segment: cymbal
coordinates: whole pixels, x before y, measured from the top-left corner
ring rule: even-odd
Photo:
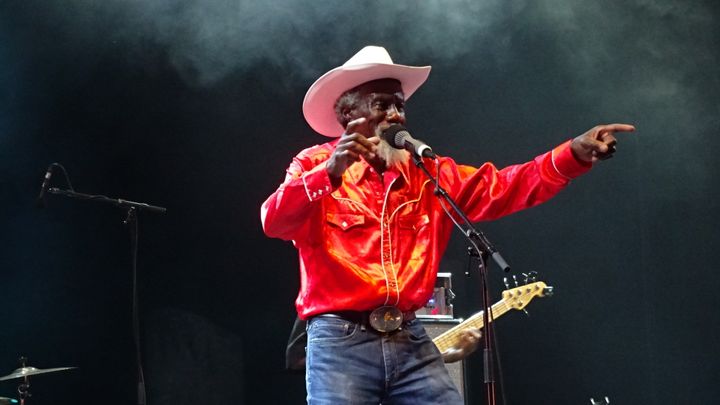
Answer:
[[[2,377],[0,377],[0,381],[8,380],[12,379],[21,378],[28,376],[54,372],[73,369],[77,367],[67,367],[44,369],[40,369],[33,367],[23,367],[17,369],[10,374]]]
[[[8,405],[17,404],[19,403],[16,399],[4,397],[0,397],[0,405]]]

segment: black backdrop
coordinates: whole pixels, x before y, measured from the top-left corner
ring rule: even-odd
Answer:
[[[0,376],[12,372],[22,354],[36,367],[78,366],[78,370],[33,377],[33,404],[126,404],[135,402],[135,366],[131,332],[130,240],[119,208],[51,196],[44,211],[33,206],[47,164],[60,161],[67,169],[76,190],[166,206],[167,215],[140,215],[139,283],[143,347],[150,404],[232,403],[303,404],[303,377],[283,372],[284,345],[294,317],[293,300],[298,284],[296,254],[291,244],[263,237],[258,207],[282,180],[285,168],[297,150],[326,140],[305,125],[300,108],[305,89],[323,72],[342,63],[365,44],[385,45],[398,63],[434,65],[430,79],[408,103],[408,127],[440,153],[472,165],[491,160],[500,166],[526,160],[599,123],[628,122],[638,125],[637,133],[621,136],[617,156],[581,178],[548,204],[481,226],[518,272],[539,271],[556,289],[555,297],[532,302],[529,317],[515,312],[497,322],[507,403],[583,404],[607,395],[613,403],[712,403],[719,393],[720,362],[712,349],[719,337],[717,310],[718,213],[717,161],[720,95],[717,13],[708,1],[689,4],[664,0],[604,1],[364,2],[353,5],[329,1],[37,1],[0,1],[0,247]],[[457,312],[464,317],[478,309],[475,277],[463,277],[467,264],[462,240],[453,238],[441,270],[454,273]],[[479,355],[469,360],[470,403],[482,403]],[[13,396],[17,381],[0,382],[0,396]],[[502,291],[498,269],[491,269],[495,295]],[[52,185],[65,186],[57,171]]]

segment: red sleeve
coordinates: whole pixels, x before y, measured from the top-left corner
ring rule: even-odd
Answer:
[[[321,206],[317,202],[330,194],[333,190],[329,176],[325,168],[325,161],[329,158],[331,150],[327,144],[305,150],[296,156],[288,168],[285,180],[279,187],[261,206],[261,218],[263,229],[267,236],[290,240],[296,239],[307,225],[310,219]]]
[[[570,180],[586,172],[591,168],[591,164],[577,160],[570,149],[570,140],[529,162],[511,166],[498,170],[492,163],[487,163],[478,168],[456,164],[449,158],[441,162],[441,176],[448,185],[450,195],[466,213],[471,221],[492,220],[525,208],[531,207],[546,201],[555,195],[567,185]]]

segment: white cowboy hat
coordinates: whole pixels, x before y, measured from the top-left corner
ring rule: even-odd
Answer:
[[[330,137],[340,137],[345,130],[337,119],[334,109],[335,102],[345,92],[357,86],[370,81],[387,78],[397,79],[401,84],[405,99],[409,99],[412,94],[425,82],[431,70],[430,66],[417,67],[394,64],[386,49],[378,46],[366,46],[341,66],[328,71],[311,85],[306,94],[303,103],[303,113],[306,120],[311,127],[320,134]]]

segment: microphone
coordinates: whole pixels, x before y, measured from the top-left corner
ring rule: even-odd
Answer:
[[[49,187],[49,185],[52,175],[52,169],[55,164],[53,162],[48,168],[43,180],[39,194],[36,200],[36,205],[41,208],[45,206],[44,200],[44,196]]]
[[[399,124],[393,124],[382,133],[381,138],[397,149],[405,149],[421,157],[435,158],[436,157],[430,146],[419,140],[413,138],[405,127]]]

